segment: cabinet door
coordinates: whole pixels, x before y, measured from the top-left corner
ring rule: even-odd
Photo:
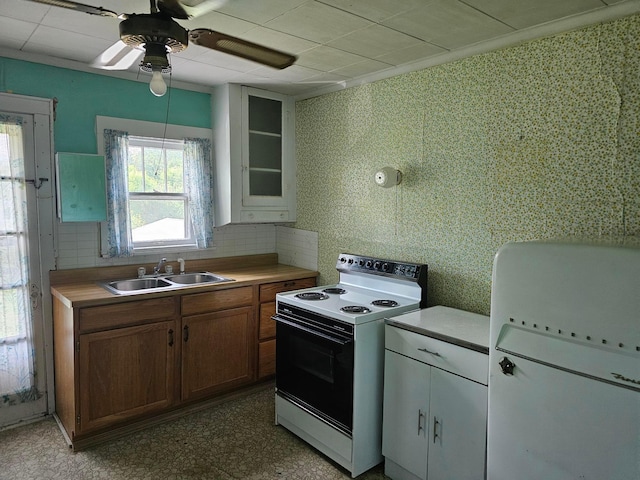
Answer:
[[[79,335],[79,368],[80,434],[149,413],[165,409],[173,403],[174,373],[174,321],[166,321],[156,323]]]
[[[255,334],[253,318],[253,310],[250,306],[236,309],[183,317],[182,326],[182,399],[189,400],[203,397],[247,383],[255,378]]]
[[[431,373],[430,420],[428,468],[428,480],[483,480],[485,476],[487,401],[488,396],[487,387],[469,380],[433,367]]]
[[[384,456],[392,460],[419,478],[425,479],[427,471],[427,459],[429,420],[430,367],[426,365],[386,349],[385,356],[383,417],[383,439],[382,452]],[[457,478],[453,476],[448,478]]]
[[[242,96],[243,124],[242,154],[243,180],[243,206],[268,206],[284,208],[288,206],[288,197],[292,193],[291,174],[287,169],[293,169],[289,134],[291,111],[290,100],[279,94],[244,87]]]

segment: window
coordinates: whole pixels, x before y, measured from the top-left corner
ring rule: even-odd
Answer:
[[[134,249],[166,245],[195,245],[189,217],[189,200],[185,190],[184,160],[183,156],[184,146],[183,142],[142,137],[129,136],[127,167],[129,208],[132,238]]]
[[[211,154],[211,130],[200,128],[97,116],[96,121],[98,153],[105,155],[107,194],[107,221],[101,225],[101,254],[105,257],[129,256],[139,252],[148,253],[150,249],[185,248],[209,248],[213,246],[213,192],[214,184]]]

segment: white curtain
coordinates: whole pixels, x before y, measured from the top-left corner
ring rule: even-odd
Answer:
[[[211,143],[209,139],[197,138],[186,138],[184,153],[185,189],[189,197],[189,214],[198,248],[208,248],[213,246],[213,192],[214,182],[211,158]]]
[[[129,215],[128,192],[128,175],[127,170],[128,160],[128,132],[105,129],[104,135],[106,174],[107,206],[107,244],[106,257],[123,257],[133,255],[134,250],[131,232],[131,225]]]
[[[14,405],[34,400],[41,396],[35,385],[35,354],[32,346],[33,340],[29,283],[27,201],[26,197],[22,127],[20,117],[8,115],[0,115],[0,229],[0,407]]]

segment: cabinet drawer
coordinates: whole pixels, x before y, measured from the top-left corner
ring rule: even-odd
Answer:
[[[253,288],[248,286],[198,294],[186,295],[182,297],[181,307],[182,309],[182,315],[190,315],[234,308],[244,306],[252,305],[253,297]]]
[[[274,301],[269,303],[265,303],[260,305],[259,339],[261,340],[273,337],[275,337],[276,333],[276,326],[275,321],[271,318],[275,313],[275,305]]]
[[[459,346],[406,330],[387,325],[385,325],[385,348],[419,361],[486,385],[488,381],[488,355]]]
[[[258,378],[261,378],[275,374],[276,366],[276,339],[259,343],[258,368]]]
[[[265,302],[274,301],[277,293],[292,290],[294,290],[312,287],[316,285],[316,277],[299,279],[260,285],[260,302]]]
[[[176,297],[167,297],[130,302],[101,306],[84,308],[80,309],[79,316],[79,327],[80,333],[103,330],[141,323],[148,323],[154,321],[173,318],[177,313],[177,304]]]

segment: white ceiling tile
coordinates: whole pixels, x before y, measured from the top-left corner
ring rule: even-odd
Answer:
[[[400,65],[431,57],[448,51],[446,50],[426,42],[422,42],[419,44],[403,49],[397,50],[387,54],[375,57],[376,60],[389,64],[396,65]]]
[[[301,5],[310,0],[275,0],[265,1],[245,0],[233,0],[227,2],[217,10],[222,13],[232,16],[245,19],[261,25]]]
[[[484,14],[473,8],[456,1],[446,0],[435,0],[422,7],[394,17],[384,22],[384,25],[391,27],[430,42],[447,49],[453,49],[512,32],[512,28]]]
[[[100,53],[112,45],[112,41],[52,28],[47,26],[39,26],[35,31],[23,49],[24,51],[48,54],[62,58],[88,63],[92,62]]]
[[[304,51],[318,46],[318,43],[310,41],[281,32],[276,31],[265,27],[257,27],[244,33],[242,36],[246,40],[265,45],[266,46],[293,54],[298,54]]]
[[[178,22],[185,28],[192,30],[198,28],[207,28],[231,35],[239,36],[255,27],[256,24],[246,21],[214,11],[205,15],[187,21],[183,20]]]
[[[369,78],[382,78],[425,65],[424,60],[437,56],[437,62],[445,62],[462,49],[486,40],[499,40],[474,48],[476,52],[521,42],[523,37],[534,38],[617,18],[622,15],[640,14],[640,0],[205,0],[180,0],[196,6],[194,19],[176,21],[187,29],[208,28],[299,56],[296,65],[281,71],[195,45],[170,57],[177,79],[207,86],[227,82],[261,85],[275,91],[294,94],[325,86],[359,83]],[[90,15],[67,9],[26,0],[0,0],[0,48],[5,56],[30,60],[33,52],[46,63],[56,64],[58,58],[80,62],[83,68],[118,38],[118,20]],[[78,0],[119,13],[145,14],[150,12],[149,0]],[[508,35],[518,29],[527,29],[516,36]]]
[[[89,36],[110,40],[115,43],[119,38],[119,23],[122,21],[116,18],[85,14],[85,13],[62,8],[51,8],[50,12],[46,15],[41,24],[55,28],[83,34]]]
[[[207,85],[213,85],[225,83],[235,76],[237,72],[219,67],[205,64],[190,60],[176,60],[172,68],[172,78],[176,80],[196,82]]]
[[[523,28],[542,23],[551,21],[555,19],[604,7],[603,3],[599,0],[537,0],[533,2],[529,0],[463,0],[469,5],[515,28]]]
[[[334,70],[331,73],[353,78],[365,75],[384,70],[393,66],[376,60],[366,59],[367,60]]]
[[[0,17],[0,44],[7,46],[11,43],[11,45],[17,45],[22,46],[26,42],[37,27],[37,24],[32,23],[19,20],[11,19],[4,17]]]
[[[372,58],[398,50],[422,43],[421,40],[381,25],[371,25],[328,43],[327,45],[370,58]]]
[[[327,71],[359,62],[365,60],[361,56],[326,46],[320,46],[303,52],[300,56],[297,62],[298,65],[318,70]]]
[[[425,5],[425,0],[325,0],[319,0],[322,4],[330,5],[345,11],[379,23],[391,17],[410,10]]]
[[[53,8],[50,6],[33,2],[21,1],[17,3],[18,0],[11,1],[3,0],[0,4],[0,17],[7,17],[19,20],[39,23],[44,17],[48,11]]]
[[[282,70],[274,69],[267,67],[262,67],[252,72],[253,74],[276,80],[279,80],[287,82],[297,82],[319,74],[319,70],[309,68],[297,65],[294,65]]]
[[[317,2],[308,2],[295,9],[289,11],[277,18],[264,24],[269,28],[320,43],[325,43],[370,25],[369,21],[348,13],[342,12],[336,9]]]

